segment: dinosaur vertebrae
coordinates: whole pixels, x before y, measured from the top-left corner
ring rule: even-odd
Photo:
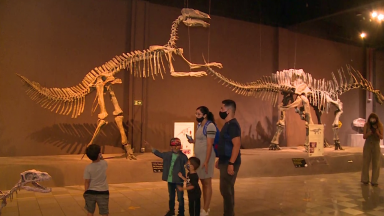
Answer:
[[[306,73],[302,70],[289,69],[289,70],[278,71],[270,76],[265,76],[255,82],[245,83],[245,84],[234,81],[225,77],[221,74],[208,67],[208,71],[211,75],[220,79],[218,83],[223,82],[224,85],[230,88],[237,93],[246,96],[252,96],[259,97],[263,100],[269,100],[275,106],[277,102],[279,92],[295,94],[295,81],[299,78],[307,85],[310,91],[306,93],[310,103],[323,109],[327,103],[327,96],[334,100],[337,100],[339,95],[349,90],[359,88],[373,92],[374,90],[371,83],[362,76],[360,72],[354,70],[351,66],[347,65],[347,71],[350,78],[351,79],[347,80],[343,69],[338,71],[340,79],[339,82],[332,72],[333,80],[325,81],[325,79],[317,80],[312,78],[311,74]]]
[[[174,20],[172,25],[171,27],[171,31],[170,38],[168,42],[165,46],[170,47],[176,48],[176,42],[178,39],[177,33],[178,27],[178,26],[183,18],[183,16],[179,16],[176,20]]]
[[[225,77],[221,74],[215,71],[209,67],[207,67],[208,72],[213,76],[219,78],[219,83],[222,82],[222,84],[230,88],[238,94],[246,96],[260,97],[263,101],[269,99],[274,106],[276,105],[279,93],[282,92],[290,93],[294,93],[294,89],[292,87],[289,83],[291,78],[289,78],[289,73],[281,73],[278,77],[277,74],[272,74],[272,76],[265,76],[261,79],[257,80],[257,81],[244,84],[232,80]]]
[[[17,74],[28,87],[27,92],[31,99],[35,101],[44,108],[62,115],[68,115],[72,112],[72,118],[76,118],[83,112],[85,104],[85,97],[92,91],[98,77],[108,77],[113,76],[121,70],[126,69],[135,76],[143,77],[156,76],[160,74],[163,79],[163,70],[165,74],[165,67],[163,61],[162,56],[170,52],[177,52],[177,49],[165,48],[162,49],[138,51],[134,51],[130,53],[124,53],[120,56],[116,56],[112,59],[101,66],[97,67],[90,71],[78,85],[68,88],[50,88],[42,87],[39,83],[32,81],[21,75]],[[170,61],[166,55],[167,61]]]

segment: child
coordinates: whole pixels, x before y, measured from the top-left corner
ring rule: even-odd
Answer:
[[[107,181],[106,170],[108,166],[106,161],[103,159],[100,146],[95,144],[91,144],[86,150],[86,154],[89,159],[92,160],[92,163],[86,166],[84,173],[85,185],[85,191],[83,195],[85,202],[85,208],[88,212],[87,216],[93,216],[97,202],[99,209],[99,214],[103,216],[109,216],[109,210],[108,206],[109,202],[109,189]]]
[[[187,168],[189,172],[186,179],[180,171],[178,174],[180,178],[181,178],[188,183],[187,184],[186,188],[179,186],[178,187],[179,190],[182,191],[186,189],[188,192],[189,206],[189,210],[190,216],[200,216],[200,208],[201,190],[199,184],[198,185],[199,178],[196,172],[200,165],[200,160],[196,157],[190,157],[188,161]]]
[[[165,216],[175,216],[175,195],[176,191],[179,204],[178,216],[184,216],[184,195],[183,191],[178,191],[176,186],[183,186],[183,181],[178,175],[179,172],[185,174],[184,166],[188,160],[187,156],[182,152],[180,150],[181,146],[181,142],[179,138],[172,138],[170,142],[171,151],[167,152],[160,152],[152,147],[152,152],[157,156],[163,159],[163,169],[162,180],[168,182],[169,204],[169,210]],[[149,146],[148,142],[145,143]]]

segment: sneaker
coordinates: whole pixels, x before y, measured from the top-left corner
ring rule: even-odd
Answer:
[[[207,212],[203,209],[201,209],[200,216],[208,216],[209,214],[209,209]]]
[[[175,216],[175,213],[170,211],[168,211],[165,216]]]

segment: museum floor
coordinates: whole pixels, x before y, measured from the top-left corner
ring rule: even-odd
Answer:
[[[384,177],[380,176],[379,187],[364,186],[359,183],[360,172],[349,173],[278,177],[239,178],[236,184],[236,216],[267,216],[290,215],[294,216],[307,215],[373,215],[380,216],[384,215]],[[55,187],[51,194],[44,194],[21,191],[15,196],[13,202],[9,201],[7,206],[3,208],[3,216],[59,216],[66,215],[71,216],[86,215],[83,208],[84,202],[82,196],[83,186],[69,186],[67,187]],[[110,204],[110,216],[162,216],[166,211],[168,202],[166,184],[162,182],[110,184],[111,193]],[[211,216],[222,216],[222,200],[218,188],[218,180],[214,179],[214,190],[211,208]]]

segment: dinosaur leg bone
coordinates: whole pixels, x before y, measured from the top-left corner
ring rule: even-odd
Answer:
[[[101,119],[105,119],[108,115],[108,114],[105,107],[104,94],[104,87],[105,87],[103,82],[101,78],[99,77],[97,80],[96,86],[98,101],[98,103],[100,107],[100,113],[98,114],[98,118]]]
[[[335,150],[339,150],[337,149],[343,150],[343,148],[341,146],[340,141],[338,135],[339,125],[338,127],[340,117],[343,112],[343,104],[339,99],[335,100],[334,100],[330,97],[327,94],[326,99],[327,103],[330,103],[336,107],[335,116],[334,122],[333,122],[332,126],[333,134],[334,134],[333,138],[335,146]]]
[[[306,119],[307,124],[313,124],[313,123],[310,111],[310,106],[308,98],[304,95],[303,95],[298,96],[302,99],[302,103],[304,108],[304,112]]]
[[[313,107],[315,111],[318,122],[318,124],[322,124],[321,118],[322,114],[322,112],[319,107],[319,105],[315,106],[313,106]],[[328,148],[331,147],[327,141],[325,137],[324,138],[324,148]]]
[[[105,120],[101,119],[99,119],[98,122],[98,124],[96,129],[90,142],[87,144],[86,148],[93,143],[94,143],[94,141],[97,137],[99,134],[102,127],[106,124],[108,123]],[[85,155],[85,153],[84,153],[81,159],[83,159],[83,158]]]
[[[96,129],[91,140],[87,145],[86,148],[90,145],[93,144],[96,138],[99,134],[102,127],[108,123],[104,120],[108,115],[108,114],[105,107],[104,94],[104,89],[105,87],[103,82],[101,78],[97,78],[96,88],[97,92],[98,103],[100,107],[100,112],[98,115],[98,124]],[[84,153],[81,159],[83,158],[85,154]]]
[[[277,130],[272,140],[270,145],[269,150],[280,150],[279,144],[279,140],[282,132],[285,126],[285,113],[288,109],[296,107],[302,102],[302,99],[299,97],[297,97],[295,101],[291,104],[283,106],[285,105],[283,103],[279,105],[278,110],[279,108],[280,118],[276,124],[277,126]],[[283,100],[284,102],[284,99]]]
[[[269,147],[269,150],[281,150],[279,146],[279,139],[283,130],[285,126],[283,125],[277,125],[277,130],[273,138]],[[285,116],[285,111],[282,111],[284,114]]]
[[[124,146],[126,153],[126,157],[130,159],[131,161],[132,159],[136,160],[136,158],[133,154],[132,147],[131,149],[131,144],[128,143],[127,137],[124,130],[123,123],[123,112],[118,102],[114,92],[112,89],[112,86],[109,86],[108,89],[111,99],[113,105],[115,110],[113,111],[113,115],[115,115],[115,121],[119,130],[121,137],[121,141],[123,146]]]

